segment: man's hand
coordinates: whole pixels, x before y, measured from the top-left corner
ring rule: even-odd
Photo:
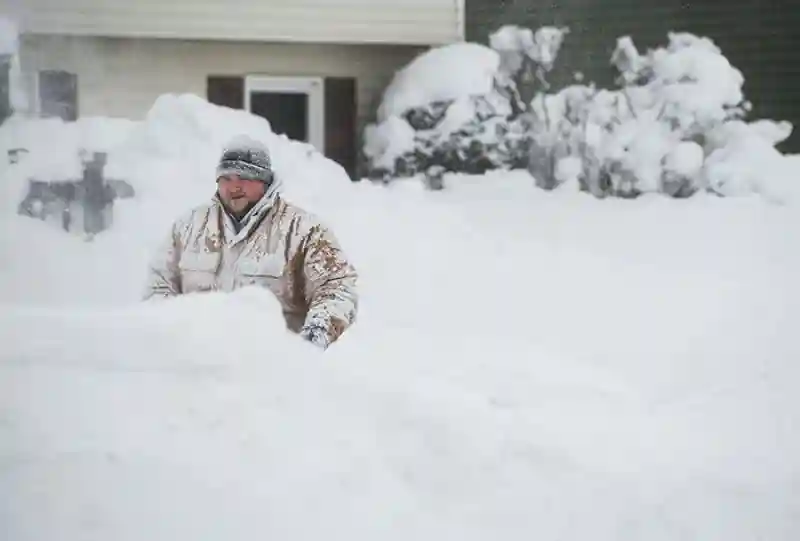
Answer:
[[[330,344],[329,336],[327,330],[323,327],[319,325],[307,325],[301,329],[300,335],[302,338],[324,350],[327,349]]]

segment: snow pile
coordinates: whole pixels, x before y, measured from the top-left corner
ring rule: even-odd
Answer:
[[[479,173],[494,169],[527,168],[543,189],[571,185],[599,196],[611,195],[629,197],[655,192],[682,198],[703,190],[725,195],[757,193],[782,201],[799,191],[786,173],[785,158],[774,147],[791,133],[791,124],[766,120],[745,121],[749,107],[742,92],[744,77],[710,39],[686,33],[668,33],[668,44],[641,55],[629,37],[620,37],[610,60],[619,72],[619,89],[601,89],[583,83],[550,93],[546,78],[569,31],[563,28],[544,27],[535,31],[507,25],[491,36],[490,44],[500,60],[484,93],[476,93],[478,86],[440,90],[423,99],[427,87],[423,79],[412,80],[413,70],[403,76],[403,85],[391,89],[389,105],[394,115],[367,129],[365,151],[371,166],[370,177],[387,181],[398,176],[432,175],[431,171]],[[474,76],[487,73],[474,54],[477,49],[455,51],[434,70],[437,49],[425,54],[427,70],[442,72],[475,69]],[[743,152],[760,156],[757,172],[742,166],[734,158]],[[414,97],[404,101],[397,96],[402,92]]]
[[[241,111],[214,105],[197,96],[165,94],[158,98],[143,121],[84,117],[75,122],[65,122],[59,119],[32,119],[13,117],[0,128],[0,151],[5,155],[9,149],[22,147],[27,150],[17,164],[3,166],[3,200],[0,216],[14,214],[27,189],[28,179],[52,182],[73,181],[81,178],[84,160],[94,152],[107,152],[106,178],[128,182],[137,194],[146,195],[143,199],[132,204],[139,205],[137,212],[155,216],[164,216],[163,201],[183,200],[189,206],[209,199],[216,189],[214,171],[223,146],[233,136],[244,134],[264,142],[273,154],[273,165],[277,174],[282,176],[291,195],[312,205],[314,197],[323,197],[327,191],[348,189],[351,183],[348,175],[338,164],[325,158],[311,146],[273,133],[267,120]]]
[[[774,146],[789,137],[793,128],[789,121],[778,122],[760,121],[749,123],[738,121],[730,121],[719,127],[711,134],[709,147],[713,149],[704,162],[702,177],[708,184],[709,190],[728,195],[743,195],[758,193],[777,201],[800,200],[800,182],[797,175],[796,162],[778,151]]]
[[[271,329],[273,351],[290,357],[309,353],[311,348],[303,342],[288,339],[289,331],[280,331],[285,326],[279,304],[273,294],[262,288],[251,287],[239,290],[230,295],[217,294],[181,297],[168,302],[162,301],[88,309],[77,307],[69,311],[58,310],[45,306],[15,306],[13,312],[18,326],[23,329],[35,321],[45,324],[53,341],[74,343],[74,347],[66,348],[60,356],[66,364],[89,362],[94,358],[104,357],[110,360],[109,368],[126,368],[134,370],[184,369],[188,371],[198,368],[246,367],[257,361],[248,352],[248,348],[261,349],[257,340],[244,340],[237,344],[238,360],[224,358],[231,345],[230,341],[222,340],[224,329],[236,329],[237,333],[258,334],[257,329]],[[48,357],[53,342],[26,339],[20,334],[20,339],[3,350],[8,360],[18,356]],[[125,342],[137,334],[147,337],[146,341],[154,356],[141,356],[135,344]],[[104,336],[103,340],[79,339],[74,336],[84,332]],[[174,329],[181,329],[185,339],[175,340]],[[9,314],[4,314],[4,323],[10,323]]]
[[[115,226],[88,244],[28,218],[4,215],[0,231],[0,517],[4,540],[55,539],[311,539],[330,537],[353,539],[673,539],[779,540],[796,538],[800,443],[798,394],[800,254],[796,248],[797,208],[765,204],[760,198],[722,199],[703,194],[684,202],[663,198],[599,202],[584,194],[533,190],[526,171],[446,178],[456,189],[432,194],[412,184],[339,183],[333,166],[297,145],[273,142],[289,187],[304,196],[333,227],[362,275],[360,322],[324,355],[284,330],[274,298],[259,289],[191,296],[150,304],[138,302],[147,261],[172,219],[215,189],[194,162],[217,145],[207,126],[270,137],[262,123],[191,100],[168,98],[123,140],[139,197],[118,202]]]
[[[306,198],[321,191],[349,188],[351,181],[344,169],[335,162],[327,159],[309,144],[288,139],[285,135],[275,135],[266,119],[238,110],[218,106],[196,96],[167,94],[159,97],[143,121],[133,129],[120,152],[120,158],[128,168],[130,181],[138,191],[148,191],[162,200],[177,196],[181,190],[187,201],[206,200],[215,190],[215,167],[224,145],[234,136],[245,135],[264,143],[270,151],[275,172],[282,177],[289,191],[294,197]],[[179,181],[184,178],[190,179],[191,192],[186,192],[186,186]],[[148,167],[139,167],[139,163],[146,163]]]
[[[64,122],[59,119],[29,119],[14,117],[0,127],[0,153],[19,147],[28,149],[16,164],[2,163],[0,170],[0,225],[5,233],[3,248],[10,254],[19,252],[27,245],[35,261],[55,257],[61,262],[56,266],[33,267],[22,260],[3,266],[0,275],[10,282],[23,280],[26,275],[38,277],[36,291],[12,290],[15,298],[70,299],[71,291],[49,288],[55,276],[70,276],[73,291],[87,295],[96,288],[110,301],[137,299],[141,291],[145,261],[153,248],[164,236],[178,213],[209,200],[216,190],[214,171],[223,146],[231,137],[242,134],[264,141],[271,152],[276,173],[282,177],[286,195],[312,211],[327,207],[326,202],[334,193],[340,198],[352,191],[352,183],[343,168],[308,145],[275,135],[265,119],[236,110],[214,105],[194,95],[167,95],[157,100],[143,121],[84,117],[75,122]],[[18,217],[18,209],[27,192],[29,179],[53,182],[73,181],[81,178],[83,158],[93,152],[108,152],[105,178],[127,182],[136,194],[134,199],[119,201],[114,205],[111,229],[96,238],[94,244],[101,248],[121,244],[127,247],[112,260],[106,259],[102,250],[89,246],[56,243],[62,236],[60,215],[44,224]],[[117,283],[99,282],[83,271],[87,260],[100,273],[117,276]]]
[[[140,187],[165,181],[142,175],[141,163],[155,163],[162,167],[168,162],[182,170],[184,175],[203,183],[214,182],[215,165],[224,144],[234,136],[244,134],[264,142],[273,154],[276,173],[291,177],[303,175],[304,165],[311,162],[325,169],[324,178],[309,178],[308,182],[344,185],[349,184],[347,177],[334,161],[327,160],[310,145],[273,134],[267,119],[238,110],[218,106],[192,94],[164,94],[157,99],[143,121],[84,117],[75,122],[65,122],[59,119],[30,119],[15,117],[0,129],[0,151],[21,147],[28,150],[18,169],[20,175],[45,179],[74,178],[81,173],[81,155],[93,152],[107,152],[109,159],[107,172],[113,176],[135,177]]]
[[[336,163],[326,159],[309,144],[288,139],[285,135],[277,135],[272,131],[268,120],[243,111],[214,105],[197,96],[165,94],[159,97],[143,121],[132,133],[126,144],[125,152],[132,158],[149,157],[155,160],[163,160],[183,164],[185,174],[206,185],[210,181],[213,185],[215,166],[224,145],[234,136],[247,135],[266,144],[273,157],[273,163],[276,173],[291,179],[303,174],[310,164],[316,171],[325,170],[321,177],[310,177],[302,181],[326,184],[349,185],[348,177]]]
[[[75,122],[65,122],[58,118],[27,118],[16,115],[5,122],[0,129],[0,154],[2,158],[0,170],[3,180],[0,190],[0,216],[15,213],[18,205],[27,192],[29,179],[51,183],[73,182],[81,179],[85,160],[90,159],[93,152],[108,152],[109,160],[106,170],[109,177],[123,179],[127,176],[127,164],[118,160],[119,150],[135,125],[133,120],[85,117]],[[17,163],[11,164],[8,157],[10,151],[17,151]]]

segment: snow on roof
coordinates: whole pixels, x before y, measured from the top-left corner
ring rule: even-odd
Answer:
[[[431,49],[415,58],[404,68],[397,72],[384,94],[383,101],[378,112],[378,120],[381,122],[394,115],[401,115],[407,110],[439,101],[448,101],[472,95],[486,94],[491,91],[500,65],[500,55],[490,48],[476,43],[457,43]]]

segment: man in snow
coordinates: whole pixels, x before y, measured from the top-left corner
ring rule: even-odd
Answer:
[[[312,343],[324,349],[339,338],[356,319],[358,300],[356,288],[357,275],[332,232],[313,215],[286,201],[280,194],[281,180],[273,173],[269,153],[264,145],[246,136],[239,136],[227,145],[216,168],[217,190],[211,201],[192,210],[174,223],[165,244],[151,263],[145,299],[205,291],[230,291],[245,286],[260,285],[274,293],[282,305],[287,327]]]

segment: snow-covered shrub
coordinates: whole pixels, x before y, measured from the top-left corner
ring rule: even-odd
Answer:
[[[446,171],[476,174],[492,169],[527,168],[543,190],[570,185],[598,196],[635,197],[643,193],[661,193],[674,197],[687,197],[701,190],[726,195],[765,190],[763,174],[743,166],[728,166],[748,152],[770,162],[770,170],[783,170],[778,162],[784,158],[774,147],[792,133],[790,123],[745,120],[750,107],[743,94],[744,75],[731,64],[711,39],[687,33],[668,33],[666,45],[640,54],[630,37],[620,37],[609,61],[618,70],[617,87],[605,90],[592,84],[576,84],[551,94],[545,79],[569,30],[545,26],[535,31],[507,25],[490,36],[490,47],[474,44],[460,44],[431,49],[399,72],[385,94],[376,125],[367,128],[365,150],[373,178],[385,179]]]
[[[419,56],[397,74],[387,89],[378,114],[378,124],[366,127],[364,153],[369,163],[369,177],[384,179],[442,170],[451,172],[480,173],[494,169],[524,167],[530,143],[526,120],[520,116],[530,108],[520,91],[528,80],[539,86],[544,82],[543,73],[551,68],[566,29],[545,28],[535,31],[509,26],[502,28],[492,36],[492,47],[471,43],[462,43],[434,48]]]
[[[743,76],[725,57],[720,49],[709,39],[686,33],[668,33],[668,45],[641,55],[629,37],[619,38],[610,62],[618,69],[620,89],[607,90],[581,85],[566,88],[554,95],[538,95],[534,100],[534,126],[528,167],[540,186],[549,189],[568,183],[577,183],[583,189],[599,196],[612,195],[630,197],[649,192],[659,192],[675,197],[686,197],[700,190],[708,190],[723,194],[731,193],[730,185],[741,185],[743,181],[719,180],[720,168],[711,157],[732,146],[744,151],[741,141],[760,141],[759,145],[773,146],[790,135],[791,127],[764,129],[764,124],[748,124],[743,120],[749,107],[742,94]],[[741,127],[730,138],[722,136],[732,124]]]
[[[505,25],[489,36],[490,47],[499,53],[501,61],[498,77],[498,84],[509,99],[513,118],[528,111],[534,95],[550,89],[545,76],[553,67],[568,30],[567,28],[549,27],[541,27],[534,32],[530,29],[512,25]]]
[[[446,170],[478,174],[494,169],[524,166],[518,157],[525,152],[526,144],[514,144],[524,133],[517,129],[519,137],[515,138],[506,114],[485,96],[467,96],[448,102],[433,103],[429,107],[412,109],[399,118],[395,117],[376,127],[369,138],[373,145],[378,141],[386,145],[380,148],[385,151],[377,156],[374,165],[387,174],[399,176],[412,176],[435,167]],[[397,154],[392,153],[396,149],[401,151]]]

